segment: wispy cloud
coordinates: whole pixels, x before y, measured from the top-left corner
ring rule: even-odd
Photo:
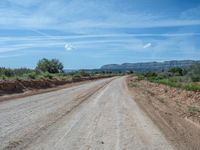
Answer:
[[[36,50],[39,49],[40,49],[41,52],[41,48],[53,48],[51,47],[55,48],[60,47],[60,48],[64,46],[62,45],[65,45],[65,42],[58,42],[50,43],[42,41],[39,42],[34,43],[30,42],[32,43],[23,43],[19,42],[21,43],[13,44],[8,46],[0,47],[0,53],[4,53],[18,51],[23,51],[21,50],[25,51],[24,50],[28,52],[29,49],[31,49],[35,48]]]
[[[148,43],[144,45],[143,48],[145,49],[151,47],[153,45],[150,43]]]
[[[172,18],[166,17],[168,15],[159,15],[155,13],[148,13],[136,11],[132,11],[122,12],[118,11],[111,5],[105,0],[103,5],[101,1],[88,1],[76,0],[68,2],[66,1],[55,1],[51,0],[47,3],[40,0],[27,2],[23,0],[19,2],[15,0],[15,1],[10,2],[10,7],[4,3],[0,9],[0,20],[1,28],[26,28],[55,29],[59,29],[67,31],[79,32],[83,32],[84,30],[89,31],[95,31],[92,28],[130,28],[138,28],[161,27],[186,26],[195,25],[200,25],[200,18],[198,17],[193,18],[187,16],[191,16],[194,14],[198,14],[198,7],[184,11],[176,18]],[[35,5],[38,4],[37,7],[29,7]]]
[[[140,60],[139,58],[144,58],[144,55],[149,54],[148,59],[161,57],[174,58],[173,54],[183,54],[178,57],[197,57],[199,53],[200,27],[200,15],[199,13],[200,3],[191,5],[192,2],[188,2],[184,1],[185,5],[178,8],[180,1],[176,0],[170,2],[166,1],[156,3],[156,6],[144,0],[125,1],[121,0],[98,1],[88,0],[74,0],[70,1],[66,0],[49,0],[48,2],[43,0],[2,0],[0,3],[0,50],[1,58],[5,60],[10,58],[6,56],[15,56],[25,54],[34,54],[34,58],[40,58],[42,52],[42,56],[55,57],[67,57],[70,61],[77,57],[81,61],[87,57],[96,58],[94,61],[101,57],[102,63],[107,62],[112,59],[117,61]],[[78,64],[84,64],[80,62]]]
[[[9,54],[5,55],[0,55],[0,58],[6,58],[17,57],[25,55],[23,54],[15,54],[7,55]]]
[[[188,39],[188,37],[192,38],[197,37],[199,37],[200,35],[199,33],[181,33],[159,34],[103,34],[99,35],[99,34],[95,35],[91,34],[87,35],[62,36],[54,36],[41,32],[43,33],[39,35],[41,36],[15,37],[0,37],[0,53],[4,53],[14,51],[18,51],[25,50],[28,52],[29,49],[33,49],[33,48],[44,51],[46,50],[41,48],[52,48],[56,49],[59,48],[63,50],[70,51],[74,50],[76,48],[77,50],[86,49],[90,50],[91,49],[95,50],[99,49],[103,49],[107,50],[108,49],[113,51],[116,49],[117,51],[122,50],[120,51],[130,50],[139,51],[143,51],[148,48],[152,46],[152,43],[145,40],[144,39],[144,38],[150,40],[148,41],[155,41],[155,43],[164,43],[161,41],[165,41],[169,45],[163,44],[168,48],[170,44],[175,47],[177,47],[173,40],[168,40],[171,39],[179,38],[182,39]],[[165,39],[163,40],[154,40],[155,38],[156,37],[161,37]],[[166,47],[157,47],[161,52]]]

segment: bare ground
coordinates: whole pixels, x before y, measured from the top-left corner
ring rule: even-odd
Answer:
[[[139,81],[134,77],[128,77],[127,81],[129,85],[129,90],[132,96],[141,109],[146,112],[146,113],[163,132],[168,140],[169,140],[175,145],[177,149],[184,150],[199,150],[200,148],[200,92],[192,92],[169,87],[164,85],[161,85],[147,81]]]
[[[104,79],[52,92],[31,96],[12,101],[5,101],[0,103],[0,149],[25,149],[56,150],[54,149],[63,150],[65,149],[70,150],[89,150],[87,149],[96,150],[146,150],[171,150],[175,149],[160,130],[137,105],[131,96],[126,85],[125,77],[115,77],[117,78]]]
[[[67,83],[63,85],[56,85],[53,87],[45,87],[42,89],[43,88],[37,89],[26,89],[20,93],[15,93],[17,92],[11,93],[11,90],[9,93],[5,93],[1,96],[0,97],[0,102],[6,101],[9,100],[15,100],[21,98],[35,95],[39,94],[46,93],[59,90],[72,87],[75,86],[76,86],[87,83],[94,81],[92,80],[88,80],[84,81],[81,81],[77,82]]]
[[[3,97],[3,100],[7,98],[7,97],[18,95],[31,95],[31,93],[38,93],[50,89],[57,89],[58,85],[59,86],[73,85],[77,83],[89,81],[106,78],[113,77],[111,76],[90,76],[86,77],[82,77],[78,78],[69,77],[65,79],[38,79],[20,80],[0,80],[0,100],[1,102]],[[4,98],[5,96],[6,98]]]

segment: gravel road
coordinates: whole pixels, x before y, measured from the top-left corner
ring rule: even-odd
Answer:
[[[133,150],[171,150],[175,148],[167,141],[165,137],[152,121],[142,112],[128,92],[125,81],[125,77],[114,77],[116,78],[103,79],[87,83],[69,88],[47,93],[27,97],[3,102],[0,103],[0,149],[7,149],[50,150]]]

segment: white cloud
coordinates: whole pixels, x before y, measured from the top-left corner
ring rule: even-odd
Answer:
[[[70,51],[74,49],[73,45],[69,43],[66,43],[64,47],[65,47],[66,51]]]
[[[150,43],[148,43],[144,45],[143,48],[145,49],[151,47],[153,45]]]

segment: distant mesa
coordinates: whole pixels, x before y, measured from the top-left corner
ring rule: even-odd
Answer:
[[[78,70],[72,69],[64,69],[64,72],[67,73],[76,72]]]
[[[100,70],[111,71],[123,71],[121,72],[130,71],[142,72],[153,71],[164,71],[169,69],[175,67],[187,68],[199,62],[200,62],[200,61],[190,60],[171,60],[173,61],[156,62],[152,62],[136,63],[132,63],[114,64],[108,64],[101,67]]]

